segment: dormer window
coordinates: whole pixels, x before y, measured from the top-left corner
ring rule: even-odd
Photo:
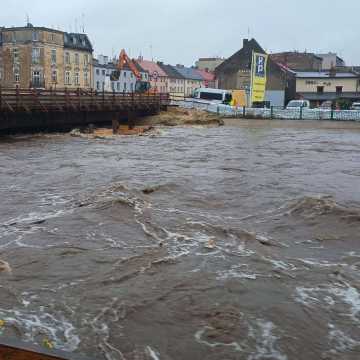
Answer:
[[[39,41],[39,32],[37,31],[33,31],[32,34],[32,40],[35,41]]]
[[[85,46],[86,46],[86,42],[84,38],[82,41],[82,45]]]
[[[73,41],[74,46],[76,43],[76,38],[74,36],[72,39]]]

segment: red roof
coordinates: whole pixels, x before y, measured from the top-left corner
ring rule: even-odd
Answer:
[[[196,71],[201,77],[202,75],[203,80],[206,81],[214,81],[215,79],[215,75],[214,73],[203,70],[196,69]]]
[[[167,77],[167,75],[160,66],[156,63],[152,61],[144,60],[137,60],[138,64],[146,71],[148,71],[150,76],[153,76],[155,72],[156,74],[157,72],[157,76],[162,77]]]

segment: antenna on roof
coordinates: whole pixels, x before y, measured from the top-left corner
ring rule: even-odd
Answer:
[[[82,32],[85,33],[85,16],[83,12],[81,16],[82,16]]]
[[[30,18],[28,13],[26,13],[26,24],[28,25],[30,22]]]
[[[248,39],[250,39],[250,27],[248,27]]]

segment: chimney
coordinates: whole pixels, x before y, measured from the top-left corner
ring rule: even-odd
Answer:
[[[332,77],[336,77],[336,73],[337,73],[336,67],[333,66],[333,68],[332,66],[329,72],[329,76]]]
[[[247,39],[243,39],[243,47],[247,47],[247,46],[249,42],[249,40]]]

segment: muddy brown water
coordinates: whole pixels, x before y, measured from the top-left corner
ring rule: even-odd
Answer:
[[[56,348],[89,356],[93,359],[146,359],[177,360],[184,359],[263,360],[360,359],[360,129],[326,128],[313,123],[280,126],[267,122],[243,122],[229,121],[228,126],[217,128],[182,127],[161,129],[155,136],[91,140],[55,134],[18,136],[0,139],[0,259],[10,265],[12,272],[0,271],[0,321],[0,335],[41,344],[48,340]]]

